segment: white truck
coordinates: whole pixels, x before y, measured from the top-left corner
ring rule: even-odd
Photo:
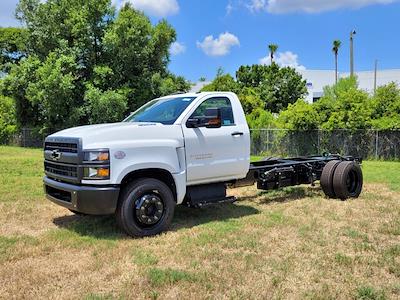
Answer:
[[[250,163],[250,133],[240,101],[234,93],[226,92],[200,93],[176,94],[150,101],[119,123],[82,126],[64,130],[48,136],[44,145],[44,188],[48,199],[76,213],[98,215],[115,214],[118,225],[129,235],[137,237],[157,234],[167,229],[172,220],[175,206],[179,204],[197,207],[224,202],[233,202],[235,198],[226,196],[226,187],[251,185],[256,182],[259,189],[267,190],[288,186],[309,183],[319,180],[326,195],[332,198],[358,197],[362,188],[362,173],[359,165],[360,159],[335,155],[314,156],[283,159],[269,159]]]

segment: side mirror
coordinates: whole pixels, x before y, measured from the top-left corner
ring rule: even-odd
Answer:
[[[212,128],[219,128],[222,126],[222,122],[221,111],[219,108],[207,108],[205,112],[205,116],[203,117],[195,118],[191,118],[187,120],[186,126],[189,128],[197,128],[201,127]]]

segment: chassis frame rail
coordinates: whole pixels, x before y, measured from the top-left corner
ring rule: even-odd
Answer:
[[[314,185],[315,181],[320,180],[323,169],[328,162],[333,160],[348,161],[354,161],[361,164],[362,160],[361,158],[350,156],[343,156],[335,154],[326,154],[324,155],[317,155],[304,157],[286,158],[267,158],[261,161],[254,162],[250,164],[249,171],[246,178],[235,181],[232,186],[235,187],[247,186],[252,185],[257,181],[257,188],[263,190],[271,190],[289,186],[293,186],[303,184],[309,184]]]

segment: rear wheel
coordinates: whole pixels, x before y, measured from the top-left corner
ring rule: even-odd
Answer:
[[[334,173],[337,167],[340,163],[342,161],[336,160],[332,160],[334,161],[329,161],[324,167],[321,176],[320,183],[324,193],[330,198],[336,198],[336,196],[333,187],[333,179]]]
[[[335,195],[340,199],[344,200],[350,197],[353,198],[357,198],[360,194],[362,189],[363,183],[363,178],[362,171],[359,164],[353,161],[342,161],[337,167],[334,173],[333,180],[333,187]]]
[[[129,235],[135,237],[139,237],[155,235],[168,229],[173,217],[175,206],[174,198],[171,189],[164,183],[156,179],[148,178],[144,178],[132,182],[125,187],[121,194],[116,213],[117,224]]]

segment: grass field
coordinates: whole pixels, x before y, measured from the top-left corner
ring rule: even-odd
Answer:
[[[380,162],[364,162],[363,167],[366,184],[361,198],[344,202],[325,199],[319,187],[301,186],[267,193],[257,191],[254,187],[229,190],[238,197],[237,203],[217,206],[199,210],[177,207],[175,218],[170,231],[155,237],[139,239],[128,238],[118,230],[112,217],[79,217],[45,200],[42,189],[42,151],[0,146],[0,298],[32,299],[45,298],[94,299],[176,299],[294,299],[400,299],[400,163]]]

